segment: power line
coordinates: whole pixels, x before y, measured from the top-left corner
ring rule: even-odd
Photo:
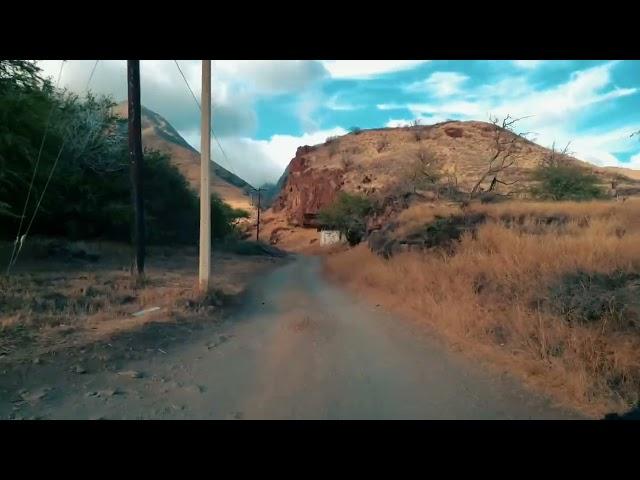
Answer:
[[[29,186],[28,191],[21,216],[19,226],[11,255],[8,264],[6,273],[9,274],[11,266],[14,262],[14,256],[17,255],[16,251],[19,250],[18,245],[19,243],[21,248],[23,240],[20,240],[20,235],[25,217],[26,212],[31,193],[37,172],[46,139],[49,129],[52,116],[56,105],[53,101],[48,115],[43,134],[36,161]],[[63,69],[66,60],[62,60],[60,66],[58,77],[56,83],[56,90],[59,86],[59,85]]]
[[[63,139],[59,150],[52,167],[50,170],[49,175],[39,198],[26,230],[19,243],[18,249],[15,253],[15,259],[13,256],[7,269],[7,273],[9,273],[11,267],[16,263],[24,241],[26,238],[34,221],[45,194],[51,180],[64,148],[69,138],[69,133]],[[85,94],[88,93],[89,86],[96,70],[99,60],[96,60],[85,87]]]
[[[235,171],[233,167],[233,164],[227,155],[221,143],[211,127],[210,131],[225,159],[227,163],[228,167],[231,171],[236,177],[240,178]],[[183,72],[177,60],[174,61],[185,83],[199,110],[201,110],[201,106],[186,77]],[[242,179],[248,186],[254,190],[258,190],[250,184],[246,180]]]

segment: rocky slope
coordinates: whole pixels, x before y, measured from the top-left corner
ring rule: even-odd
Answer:
[[[370,195],[389,194],[402,182],[407,170],[417,157],[425,154],[437,159],[446,177],[464,191],[470,190],[486,169],[495,141],[493,124],[478,121],[458,122],[451,121],[435,125],[367,130],[332,139],[320,145],[299,147],[281,182],[282,188],[272,207],[274,215],[283,216],[291,226],[305,226],[319,209],[332,202],[339,191]],[[549,155],[550,150],[527,140],[522,139],[515,151],[516,165],[505,172],[500,179],[506,182],[518,181],[513,188],[498,185],[498,190],[515,189],[524,193],[532,183],[531,174],[543,158]],[[603,168],[569,157],[568,161],[591,170],[600,177],[604,188],[611,188],[611,180],[618,178],[618,191],[627,195],[640,194],[639,171],[616,168]],[[481,185],[484,189],[488,188],[493,176],[489,176]],[[504,139],[514,138],[510,133],[504,132]]]
[[[142,106],[142,139],[144,147],[151,148],[168,154],[172,162],[180,171],[194,190],[199,193],[200,183],[200,154],[184,140],[176,130],[160,115]],[[253,210],[248,192],[249,185],[243,180],[214,162],[213,177],[211,181],[212,191],[217,193],[225,202],[236,208],[241,208],[249,211]],[[127,102],[123,102],[114,107],[114,114],[125,120],[128,116]]]

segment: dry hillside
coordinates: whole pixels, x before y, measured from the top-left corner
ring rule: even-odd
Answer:
[[[398,183],[402,183],[406,171],[419,155],[427,155],[436,159],[442,172],[462,190],[469,191],[487,169],[488,161],[494,151],[494,126],[490,123],[474,121],[462,122],[453,121],[429,126],[423,126],[367,130],[332,139],[320,145],[300,147],[289,165],[282,189],[273,206],[274,213],[282,215],[293,225],[304,225],[305,215],[314,214],[323,206],[332,201],[338,191],[375,195],[391,191]],[[543,158],[549,155],[550,150],[525,139],[519,139],[514,155],[517,160],[514,166],[504,172],[500,179],[506,182],[519,181],[514,187],[497,186],[504,192],[506,188],[519,191],[524,195],[531,184],[531,174]],[[618,178],[618,191],[625,195],[634,195],[640,192],[639,172],[629,169],[597,167],[569,156],[569,161],[591,170],[601,178],[603,187],[610,188],[612,179]],[[493,176],[489,176],[482,185],[486,190]],[[513,138],[512,134],[505,131],[503,139]]]
[[[169,154],[172,163],[176,166],[195,190],[199,192],[200,180],[200,154],[188,144],[172,126],[160,115],[142,106],[142,137],[144,146]],[[247,186],[245,181],[225,169],[214,162],[213,177],[211,181],[212,190],[218,194],[225,202],[236,208],[241,208],[249,211],[253,210],[249,197],[244,190]],[[114,107],[114,113],[121,118],[128,118],[127,102],[123,102]]]

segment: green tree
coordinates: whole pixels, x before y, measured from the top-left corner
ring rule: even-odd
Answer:
[[[559,164],[539,167],[534,174],[534,179],[539,180],[539,185],[533,189],[534,193],[539,197],[544,198],[549,198],[556,201],[563,200],[586,200],[595,199],[603,197],[604,193],[599,184],[599,180],[597,176],[580,167],[568,164]]]
[[[0,60],[0,218],[19,218],[24,200],[21,194],[29,184],[47,120],[55,105],[54,91],[50,83],[41,79],[40,70],[34,62],[19,60]],[[45,144],[41,155],[45,160],[55,155],[59,139],[54,131],[49,137],[51,141]]]

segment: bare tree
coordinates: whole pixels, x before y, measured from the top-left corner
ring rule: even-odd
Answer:
[[[481,187],[483,183],[489,178],[493,177],[488,191],[493,191],[498,184],[507,185],[513,185],[519,181],[507,182],[500,179],[500,176],[507,170],[516,164],[522,146],[528,133],[524,133],[518,134],[513,131],[513,127],[518,121],[529,117],[513,118],[508,114],[501,122],[496,116],[490,119],[493,126],[493,148],[494,152],[488,161],[487,166],[473,187],[469,194],[469,200],[473,198],[476,194],[483,191]]]
[[[424,131],[421,125],[421,120],[419,119],[415,119],[417,120],[412,121],[410,125],[411,125],[412,134],[415,140],[415,141],[419,143],[423,138]]]
[[[427,188],[436,185],[442,176],[441,162],[428,150],[421,148],[414,153],[405,171],[405,181],[412,189],[414,193],[419,189]]]
[[[554,142],[551,149],[548,154],[544,156],[540,162],[540,166],[544,168],[547,167],[555,167],[566,166],[569,162],[569,155],[571,154],[568,149],[569,149],[570,142],[561,150],[556,151],[555,142]]]
[[[458,190],[458,183],[457,168],[455,164],[446,172],[446,186],[448,194],[451,195]]]

